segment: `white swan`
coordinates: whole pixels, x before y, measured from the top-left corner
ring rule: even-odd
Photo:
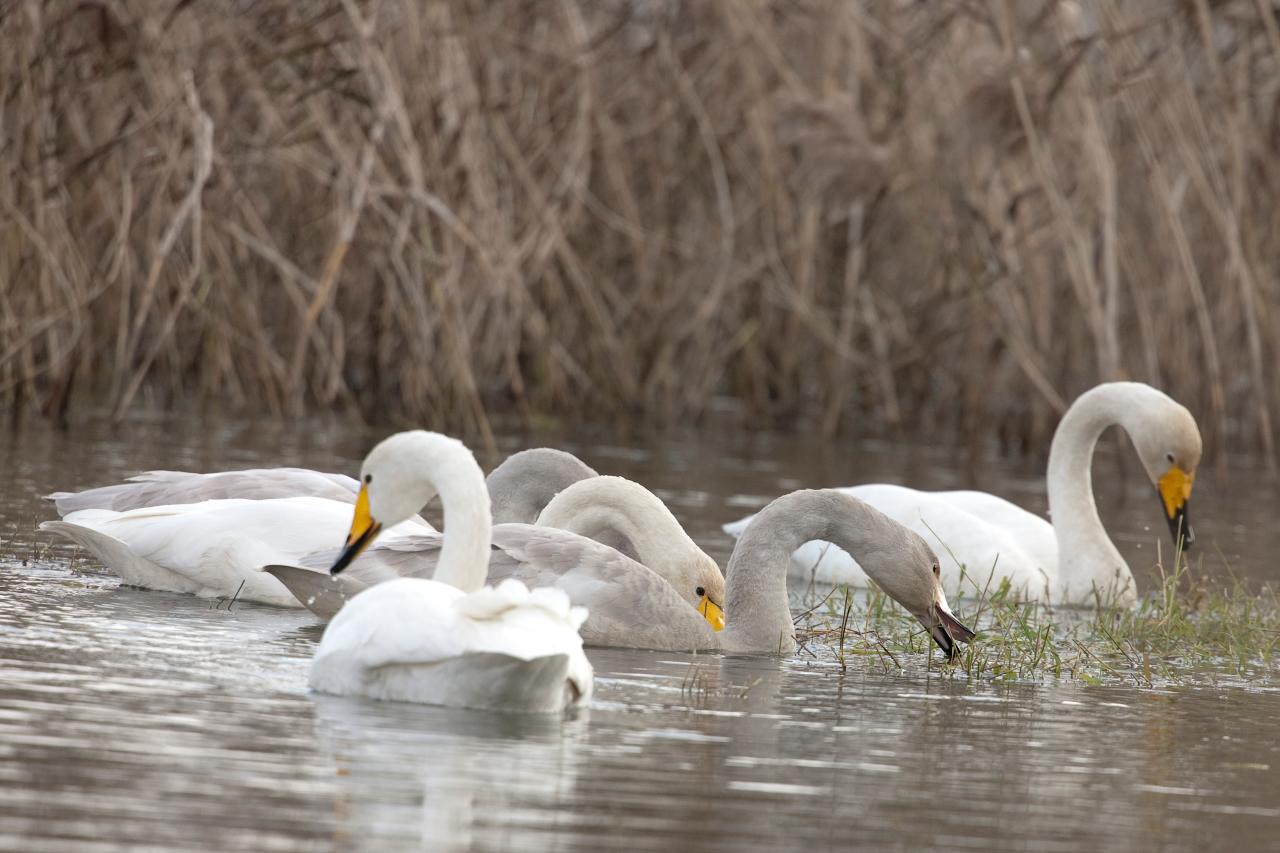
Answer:
[[[464,707],[552,713],[588,702],[592,687],[592,672],[577,631],[587,614],[558,589],[530,589],[513,579],[495,587],[484,587],[489,561],[491,518],[483,473],[466,447],[454,439],[422,430],[395,434],[374,447],[362,465],[360,489],[345,549],[331,570],[339,573],[383,531],[413,516],[439,493],[446,531],[434,580],[403,578],[380,584],[354,597],[328,626],[313,659],[309,682],[313,689],[326,693]]]
[[[1026,600],[1075,605],[1116,604],[1130,607],[1136,600],[1136,588],[1131,570],[1108,536],[1098,516],[1091,485],[1092,454],[1104,429],[1116,423],[1127,432],[1158,494],[1175,541],[1189,546],[1195,538],[1187,520],[1187,507],[1201,453],[1200,433],[1189,411],[1158,390],[1139,382],[1104,383],[1081,395],[1065,413],[1055,433],[1049,454],[1047,485],[1052,523],[992,494],[970,491],[926,492],[895,485],[870,484],[840,490],[866,501],[926,538],[942,556],[944,587],[953,594],[961,587],[962,565],[967,593],[997,588],[1005,578]],[[796,550],[792,570],[825,581],[865,586],[866,576],[855,560],[839,549],[815,540]],[[724,526],[725,531],[738,536],[750,518]]]
[[[531,586],[555,586],[565,591],[574,604],[587,606],[590,615],[580,631],[586,644],[597,646],[653,647],[665,626],[636,616],[639,598],[660,593],[666,601],[673,593],[705,618],[715,631],[724,627],[725,580],[716,563],[697,546],[658,497],[637,483],[618,477],[599,476],[574,483],[551,500],[539,517],[537,526],[507,523],[493,527],[489,571],[490,579],[515,578]],[[333,564],[338,552],[323,552],[306,557],[303,568],[289,565],[270,565],[265,570],[283,582],[305,606],[324,618],[332,618],[353,595],[373,585],[400,577],[429,577],[434,570],[447,535],[424,534],[372,546],[338,577],[312,570]],[[618,543],[618,549],[594,541],[602,538]]]
[[[262,500],[232,499],[137,509],[125,512],[91,509],[75,511],[62,520],[41,523],[40,530],[59,534],[84,548],[128,585],[213,598],[227,597],[285,607],[300,606],[292,594],[277,580],[259,570],[266,564],[302,561],[315,552],[330,550],[341,542],[341,527],[349,520],[351,504],[312,496]],[[435,529],[420,520],[410,520],[386,532],[389,543],[409,534],[433,534]]]
[[[400,577],[431,577],[441,553],[442,536],[416,516],[386,533],[339,579],[327,573],[342,545],[335,532],[352,509],[348,503],[305,497],[259,500],[229,499],[115,512],[107,510],[81,510],[40,526],[81,544],[129,585],[292,607],[305,606],[324,618],[331,618],[349,597],[375,583]],[[639,484],[616,477],[595,477],[572,484],[544,508],[537,522],[560,530],[533,536],[498,526],[492,572],[495,579],[517,578],[532,586],[560,586],[575,603],[599,607],[583,633],[594,644],[618,645],[611,612],[628,607],[627,594],[609,580],[615,560],[638,560],[666,580],[715,627],[723,627],[724,580],[717,564],[692,541],[661,500]],[[521,477],[496,490],[492,473],[487,486],[517,508],[541,504],[548,479]],[[572,531],[613,543],[621,553],[610,547],[590,548]],[[503,465],[509,473],[540,467]]]
[[[326,495],[347,494],[353,502],[360,485],[352,478],[300,469],[255,469],[211,474],[151,472],[131,482],[79,492],[51,494],[60,509],[71,509],[63,520],[43,523],[39,529],[61,535],[85,548],[127,584],[206,597],[224,597],[288,607],[300,606],[296,598],[276,579],[259,571],[263,565],[284,563],[328,567],[333,549],[342,544],[335,521],[349,515],[352,503],[330,497],[269,497],[283,493],[312,490]],[[569,453],[539,447],[513,455],[491,473],[486,481],[503,516],[522,519],[541,509],[558,489],[594,472]],[[388,548],[403,542],[408,535],[434,534],[434,527],[416,516],[383,536],[382,545]],[[171,505],[153,505],[164,500],[178,501]],[[118,512],[111,507],[137,507]],[[238,498],[214,497],[239,494]]]
[[[200,474],[187,472],[156,470],[136,475],[125,482],[76,492],[55,492],[45,497],[54,503],[60,517],[85,509],[106,509],[120,512],[149,507],[199,503],[212,500],[243,498],[256,500],[308,496],[354,503],[360,484],[349,476],[297,468],[265,468]],[[596,472],[572,454],[544,446],[514,453],[488,475],[486,482],[492,500],[495,523],[512,522],[531,523],[554,495],[577,480],[596,476]]]

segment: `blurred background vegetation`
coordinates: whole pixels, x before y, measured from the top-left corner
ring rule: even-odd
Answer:
[[[199,404],[281,415],[336,410],[485,434],[493,417],[668,424],[726,417],[746,425],[823,433],[949,434],[966,443],[995,434],[1012,447],[1044,442],[1066,402],[1097,380],[1136,377],[1164,388],[1196,412],[1211,452],[1272,452],[1280,393],[1280,23],[1274,0],[1109,0],[912,3],[901,0],[378,0],[22,0],[0,3],[0,392],[13,411],[63,419],[78,410]]]

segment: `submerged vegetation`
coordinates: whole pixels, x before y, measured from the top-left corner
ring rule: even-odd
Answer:
[[[25,3],[0,8],[0,400],[57,417],[89,402],[115,408],[199,397],[253,412],[375,409],[483,435],[493,413],[690,420],[727,395],[752,425],[806,423],[828,435],[849,424],[955,431],[966,440],[997,433],[1013,445],[1043,441],[1067,399],[1099,380],[1134,377],[1158,383],[1199,415],[1210,447],[1270,450],[1280,399],[1280,255],[1273,250],[1280,225],[1280,28],[1273,3],[1087,0],[910,4],[893,0],[536,2],[500,0],[125,3]]]
[[[951,604],[959,617],[979,633],[954,664],[942,664],[943,673],[985,680],[1030,681],[1057,679],[1150,686],[1229,679],[1238,682],[1280,683],[1280,593],[1270,587],[1257,594],[1238,581],[1212,585],[1183,562],[1177,571],[1159,574],[1159,584],[1133,608],[1055,609],[1019,601],[1006,585],[984,596],[962,596]],[[846,666],[850,658],[871,658],[884,669],[901,669],[908,665],[907,655],[930,655],[929,666],[936,666],[930,640],[916,621],[875,588],[861,595],[839,586],[797,618],[804,653],[833,658]]]

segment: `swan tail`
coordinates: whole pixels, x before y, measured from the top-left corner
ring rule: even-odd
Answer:
[[[460,614],[475,620],[498,620],[517,608],[533,607],[544,611],[556,620],[567,622],[576,632],[587,619],[587,608],[572,606],[567,593],[556,587],[540,587],[530,590],[523,582],[509,577],[496,587],[485,587],[458,600],[455,607]]]
[[[326,572],[286,565],[267,565],[262,570],[279,580],[300,603],[317,616],[327,621],[332,619],[353,596],[367,588],[366,584],[345,575],[334,577]]]
[[[753,515],[722,525],[722,530],[727,534],[735,538],[740,537],[750,522],[755,517]]]
[[[590,694],[590,680],[584,684],[573,676],[570,654],[560,653],[525,660],[514,656],[492,652],[476,652],[438,661],[414,663],[393,663],[345,673],[340,668],[318,673],[313,669],[311,686],[321,692],[362,695],[377,699],[442,705],[452,707],[532,713],[555,713],[585,702]]]
[[[87,525],[97,521],[105,521],[115,516],[115,512],[91,509],[79,511],[76,521],[46,521],[39,526],[39,530],[57,534],[80,546],[117,575],[124,584],[168,591],[188,593],[199,592],[198,584],[133,552],[125,542]]]

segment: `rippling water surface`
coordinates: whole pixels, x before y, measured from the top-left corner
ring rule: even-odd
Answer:
[[[297,464],[352,472],[374,433],[158,420],[114,430],[84,424],[67,435],[34,428],[0,439],[6,489],[0,500],[0,849],[24,851],[494,849],[529,850],[808,850],[849,847],[979,849],[1280,849],[1280,691],[1256,685],[1140,690],[1067,684],[1000,686],[939,678],[917,660],[896,676],[810,661],[592,650],[597,690],[590,708],[569,719],[529,718],[316,696],[305,687],[306,668],[322,629],[309,614],[118,587],[113,577],[71,548],[32,533],[36,522],[53,514],[36,496],[52,489],[97,485],[149,467],[211,470],[260,464]],[[723,560],[731,545],[717,528],[788,488],[886,478],[946,488],[973,480],[944,450],[879,446],[843,447],[758,437],[705,443],[673,441],[637,447],[559,440],[603,472],[631,475],[655,487],[709,552]],[[1271,581],[1280,533],[1268,527],[1277,495],[1242,472],[1205,473],[1196,487],[1196,521],[1209,573],[1233,571],[1255,584]],[[1103,517],[1137,569],[1147,565],[1164,525],[1136,466],[1098,460]],[[1042,508],[1044,488],[1032,462],[983,467],[979,485]]]

